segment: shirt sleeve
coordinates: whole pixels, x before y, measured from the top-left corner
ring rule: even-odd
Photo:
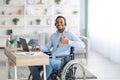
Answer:
[[[84,43],[80,38],[73,34],[72,37],[72,39],[67,40],[69,41],[68,44],[73,47],[78,48],[85,48],[85,44]]]
[[[51,38],[45,46],[41,46],[41,51],[44,52],[49,52],[51,48],[52,44]]]

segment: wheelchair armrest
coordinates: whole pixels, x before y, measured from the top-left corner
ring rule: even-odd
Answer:
[[[61,56],[56,56],[56,58],[64,58],[68,56],[68,57],[72,55],[63,55]]]
[[[71,50],[69,55],[66,55],[56,56],[56,58],[62,58],[71,57],[71,59],[74,59],[74,55],[73,50],[74,52],[74,47],[71,47]],[[51,52],[43,52],[46,54],[50,56],[51,59],[52,57],[51,56]]]
[[[71,56],[69,55],[63,55],[61,56],[56,56],[56,58],[64,58],[68,56]],[[51,58],[51,52],[43,52],[46,54],[50,56]]]
[[[60,56],[56,56],[56,58],[60,58],[67,59],[68,58],[72,60],[74,59],[73,56],[75,55],[71,54],[70,55],[66,55]]]

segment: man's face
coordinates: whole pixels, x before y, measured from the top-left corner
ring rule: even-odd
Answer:
[[[56,21],[56,27],[58,30],[58,32],[63,32],[65,28],[65,23],[63,18],[58,18]]]

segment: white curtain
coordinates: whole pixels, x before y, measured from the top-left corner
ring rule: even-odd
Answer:
[[[91,48],[96,51],[102,54],[106,57],[107,57],[116,62],[120,62],[120,0],[87,0],[89,1],[88,4],[88,21],[89,35],[91,44]]]

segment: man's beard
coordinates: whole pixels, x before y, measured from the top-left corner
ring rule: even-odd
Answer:
[[[58,32],[61,33],[66,29],[64,28],[62,29],[58,29]]]

